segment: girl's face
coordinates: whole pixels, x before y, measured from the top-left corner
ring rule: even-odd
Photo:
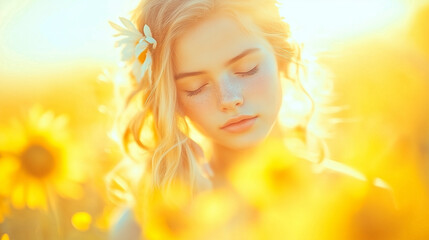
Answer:
[[[223,15],[214,15],[199,23],[177,39],[174,47],[175,79],[180,110],[202,133],[216,144],[231,149],[242,149],[254,146],[267,137],[277,118],[281,103],[281,90],[278,67],[272,46],[263,38],[246,33],[234,19]]]

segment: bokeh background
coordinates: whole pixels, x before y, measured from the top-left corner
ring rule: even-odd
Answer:
[[[118,16],[128,17],[128,13],[139,1],[98,0],[86,1],[23,0],[13,1],[0,0],[0,239],[107,239],[109,230],[116,220],[122,206],[110,200],[105,184],[106,175],[122,157],[119,148],[112,139],[111,132],[115,115],[114,84],[111,80],[118,66],[119,52],[114,47],[113,31],[107,21],[118,21]],[[334,84],[333,104],[342,110],[334,115],[337,121],[335,131],[328,140],[332,159],[348,164],[370,176],[381,177],[393,187],[401,209],[401,221],[390,221],[386,215],[377,216],[385,223],[385,228],[366,232],[365,239],[423,239],[429,239],[429,214],[427,210],[429,197],[429,0],[380,0],[342,1],[282,0],[281,11],[297,40],[304,43],[305,53],[329,72]]]

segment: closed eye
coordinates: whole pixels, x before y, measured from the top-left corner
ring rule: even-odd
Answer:
[[[203,87],[204,87],[209,83],[207,83],[203,85],[197,89],[192,91],[186,91],[188,96],[192,96],[196,95],[202,91]]]
[[[246,72],[237,72],[236,74],[243,77],[244,76],[249,76],[254,74],[258,72],[259,68],[259,65],[256,65],[255,67],[250,70]]]

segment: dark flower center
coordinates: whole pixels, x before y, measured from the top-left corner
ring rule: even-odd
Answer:
[[[41,178],[46,176],[51,173],[55,166],[55,161],[54,157],[51,152],[44,147],[37,144],[33,144],[35,145],[31,145],[24,150],[21,156],[21,160],[23,168],[30,174],[36,177]]]

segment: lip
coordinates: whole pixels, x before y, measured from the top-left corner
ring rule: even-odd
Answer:
[[[239,133],[244,132],[248,130],[253,126],[255,122],[258,117],[258,115],[242,115],[235,117],[228,120],[224,125],[220,127],[220,129],[233,133]]]

